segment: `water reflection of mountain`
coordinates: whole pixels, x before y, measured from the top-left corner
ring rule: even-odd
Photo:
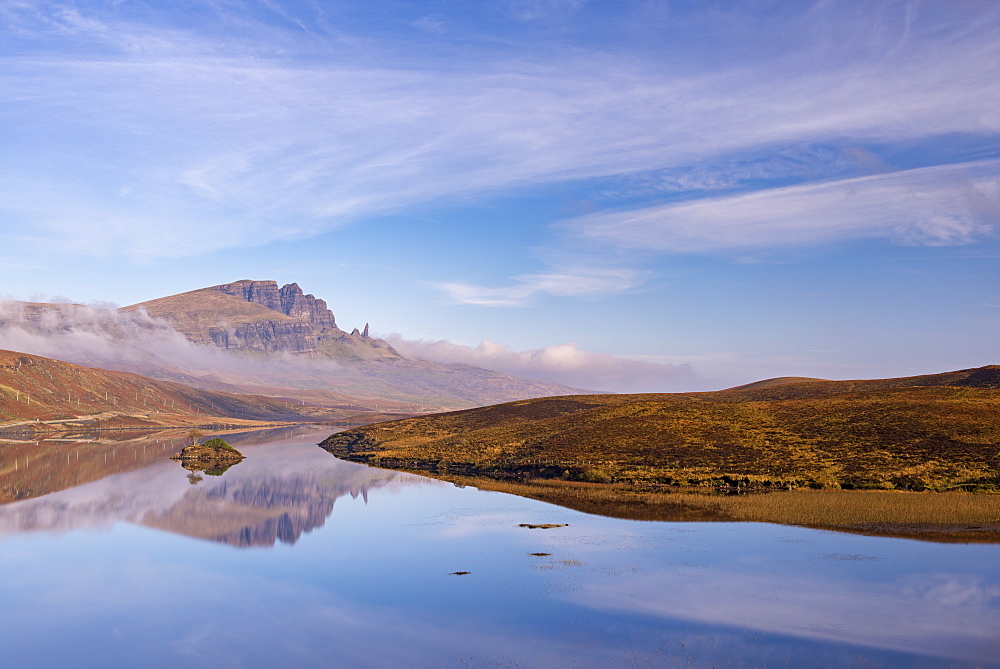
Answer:
[[[202,539],[238,546],[274,546],[277,542],[294,543],[304,534],[325,524],[339,498],[346,496],[368,498],[369,491],[411,485],[426,479],[339,461],[315,446],[324,435],[313,430],[307,434],[257,435],[243,440],[233,439],[248,458],[221,477],[206,476],[193,486],[182,469],[159,453],[155,461],[132,471],[118,472],[94,481],[48,494],[0,506],[0,535],[34,531],[58,531],[128,522]]]
[[[369,490],[400,482],[406,478],[381,470],[348,468],[346,463],[335,461],[319,471],[311,468],[316,464],[315,453],[310,453],[301,471],[273,475],[261,471],[260,453],[256,453],[258,461],[247,460],[218,480],[206,479],[187,490],[183,497],[164,512],[149,511],[138,522],[144,525],[199,538],[240,546],[272,546],[277,542],[294,543],[305,533],[322,526],[330,515],[338,498],[349,495],[353,498],[362,497],[367,502]],[[289,454],[283,453],[280,458],[287,464]],[[274,453],[268,452],[265,457],[269,462]],[[257,465],[254,472],[244,466]]]

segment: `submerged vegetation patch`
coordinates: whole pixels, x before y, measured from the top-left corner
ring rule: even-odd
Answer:
[[[540,524],[536,524],[522,523],[518,526],[522,528],[535,529],[551,529],[565,527],[569,524],[548,523]]]

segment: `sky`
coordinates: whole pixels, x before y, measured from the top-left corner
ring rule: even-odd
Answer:
[[[617,392],[709,390],[780,375],[845,379],[902,376],[1000,363],[1000,4],[990,1],[682,1],[504,0],[477,2],[214,0],[173,2],[0,0],[0,297],[125,305],[244,278],[293,283],[328,302],[342,328],[370,326],[409,355],[478,365]]]

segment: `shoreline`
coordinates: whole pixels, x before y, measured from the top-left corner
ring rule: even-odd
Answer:
[[[710,486],[571,481],[558,478],[517,477],[514,472],[507,472],[507,478],[462,473],[459,466],[443,471],[411,462],[407,467],[401,460],[372,458],[369,454],[354,454],[320,444],[337,458],[383,469],[408,472],[464,486],[521,496],[591,514],[637,521],[677,522],[763,522],[858,534],[946,543],[1000,543],[1000,494],[988,492],[816,489],[722,490]]]

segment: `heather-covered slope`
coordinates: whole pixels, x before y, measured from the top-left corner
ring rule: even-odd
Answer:
[[[277,398],[202,390],[176,383],[151,379],[136,374],[90,368],[32,355],[0,350],[0,430],[38,430],[57,425],[65,427],[100,424],[109,425],[182,425],[203,422],[206,417],[243,421],[292,421],[329,420],[348,414]]]
[[[333,435],[322,446],[338,456],[391,468],[508,479],[543,478],[649,485],[711,485],[732,488],[860,488],[1000,490],[1000,365],[927,376],[867,381],[801,381],[709,393],[583,396],[535,399],[375,425]]]

